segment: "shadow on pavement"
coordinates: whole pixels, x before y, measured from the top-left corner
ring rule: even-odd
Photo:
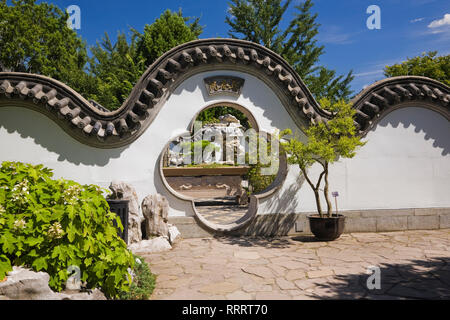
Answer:
[[[379,264],[381,289],[369,290],[367,285],[369,278],[371,284],[375,283],[372,277],[370,278],[373,274],[361,274],[339,275],[335,276],[333,281],[317,284],[324,296],[312,295],[317,298],[337,300],[342,299],[365,299],[372,300],[376,299],[387,300],[409,300],[413,299],[428,300],[446,300],[450,299],[450,257],[443,257],[426,260],[413,260],[404,264]]]

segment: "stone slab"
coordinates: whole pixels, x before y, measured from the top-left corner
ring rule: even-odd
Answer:
[[[381,209],[379,210],[365,210],[361,212],[361,216],[364,218],[368,218],[377,217],[375,218],[382,217],[393,217],[410,216],[414,215],[414,209]]]
[[[364,232],[376,232],[377,230],[377,219],[375,218],[347,218],[346,220],[345,233]]]
[[[440,215],[440,226],[439,224],[440,229],[450,229],[450,215],[444,214],[446,215]]]
[[[385,217],[378,217],[377,220],[377,232],[396,231],[400,231],[407,230],[408,228],[408,217],[406,216],[389,216]]]
[[[439,216],[435,215],[431,216],[414,216],[408,217],[408,229],[411,230],[430,230],[439,229],[440,221],[440,220]]]

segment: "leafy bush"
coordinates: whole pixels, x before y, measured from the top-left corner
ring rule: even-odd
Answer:
[[[148,265],[142,258],[138,256],[134,256],[136,262],[133,271],[134,278],[132,283],[128,292],[124,292],[120,295],[120,299],[125,300],[148,300],[153,292],[154,288],[155,288],[156,276],[152,274]]]
[[[278,174],[279,168],[279,150],[272,150],[272,146],[266,138],[259,137],[257,141],[257,150],[259,151],[255,154],[246,153],[246,163],[250,163],[249,167],[250,167],[249,171],[245,178],[248,180],[249,186],[249,194],[257,194],[262,192],[268,188],[275,180]],[[260,159],[264,152],[259,152],[261,150],[266,150],[266,159]],[[274,136],[270,139],[277,139],[279,138]]]
[[[1,164],[0,173],[0,279],[4,278],[5,274],[11,270],[11,265],[24,266],[38,272],[43,271],[50,275],[49,286],[55,291],[62,291],[69,276],[67,270],[70,265],[80,267],[82,281],[89,289],[100,288],[108,298],[116,298],[120,292],[129,290],[131,277],[127,270],[134,267],[134,260],[124,241],[119,238],[114,222],[123,229],[120,219],[112,213],[99,187],[92,185],[83,186],[75,182],[61,179],[52,180],[52,170],[42,167],[19,163],[5,162]]]
[[[249,186],[251,186],[251,194],[257,194],[262,192],[268,188],[275,180],[276,179],[276,175],[268,175],[262,174],[262,169],[265,167],[269,167],[267,166],[263,166],[259,161],[256,165],[251,165],[249,171],[247,175],[248,183],[249,181]]]

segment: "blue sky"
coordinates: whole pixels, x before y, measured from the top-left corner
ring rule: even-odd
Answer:
[[[450,0],[386,0],[382,1],[350,0],[316,0],[312,11],[318,14],[318,21],[321,25],[317,41],[326,47],[320,63],[342,75],[352,69],[357,76],[351,85],[356,94],[365,86],[384,78],[382,70],[384,66],[394,64],[428,51],[437,50],[440,55],[450,54]],[[167,0],[163,1],[145,0],[116,0],[106,1],[84,0],[55,0],[50,2],[64,9],[70,5],[78,5],[81,9],[81,30],[77,31],[91,46],[107,32],[115,37],[118,31],[128,32],[130,26],[142,31],[145,24],[150,24],[167,8],[176,11],[181,7],[185,16],[201,17],[201,23],[205,28],[201,38],[220,37],[228,37],[228,26],[225,22],[228,0]],[[378,5],[381,10],[381,30],[369,30],[365,24],[370,15],[365,12],[370,5]],[[292,16],[294,10],[291,7],[286,17]],[[292,1],[299,4],[300,0]]]

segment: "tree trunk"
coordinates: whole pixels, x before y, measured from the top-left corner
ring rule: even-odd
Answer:
[[[322,219],[323,217],[323,213],[321,205],[319,190],[314,190],[314,191],[316,202],[317,209],[319,214]]]
[[[320,188],[320,180],[318,186],[316,187],[309,178],[305,169],[300,167],[301,170],[304,176],[308,183],[311,187],[313,189],[316,201],[317,210],[321,218],[323,218],[323,213],[321,205],[319,190]]]
[[[329,172],[328,170],[329,166],[328,161],[325,165],[325,180],[324,195],[326,199],[328,212],[329,217],[332,217],[332,212],[333,208],[332,207],[332,203],[329,196],[329,183],[328,176]]]

